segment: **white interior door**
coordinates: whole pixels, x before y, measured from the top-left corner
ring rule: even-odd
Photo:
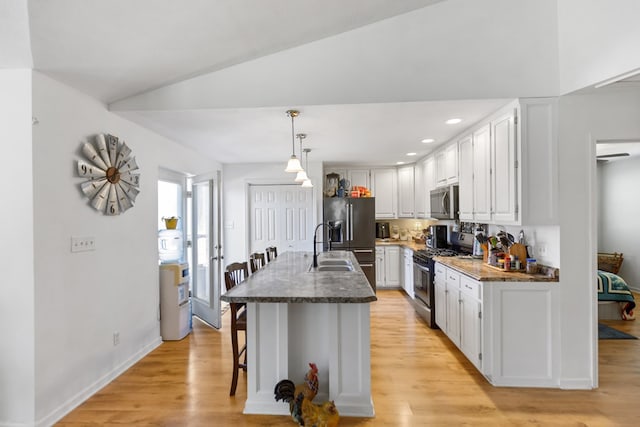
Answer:
[[[192,271],[192,300],[193,314],[216,328],[220,328],[221,324],[220,304],[221,284],[221,270],[222,256],[220,230],[219,176],[194,177],[192,187],[193,220],[192,225],[192,268],[196,271]]]
[[[298,185],[249,185],[249,221],[250,237],[249,252],[263,252],[267,246],[276,246],[279,252],[290,251],[312,251],[312,246],[314,221],[313,220],[313,192],[311,188],[303,188]]]

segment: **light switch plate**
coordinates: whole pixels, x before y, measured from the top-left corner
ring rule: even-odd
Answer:
[[[71,237],[71,252],[95,251],[95,237]]]

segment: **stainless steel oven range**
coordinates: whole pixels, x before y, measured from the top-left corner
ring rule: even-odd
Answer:
[[[413,303],[415,310],[427,323],[433,330],[438,328],[435,322],[435,311],[437,308],[435,305],[434,278],[435,273],[434,268],[435,263],[433,259],[434,256],[456,256],[458,252],[448,249],[439,249],[428,248],[414,251],[413,261],[414,292],[415,297]]]

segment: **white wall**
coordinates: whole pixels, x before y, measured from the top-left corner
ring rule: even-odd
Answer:
[[[247,211],[248,197],[248,183],[275,184],[292,183],[296,175],[284,172],[287,158],[282,163],[258,164],[225,164],[223,171],[223,241],[224,264],[246,260],[248,253],[248,237],[246,232],[247,228],[248,215]],[[307,172],[314,186],[313,190],[316,207],[314,222],[319,223],[322,217],[322,188],[323,176],[321,163],[309,162],[309,168]]]
[[[0,353],[0,425],[12,423],[16,425],[27,425],[33,420],[35,408],[34,336],[33,213],[33,196],[31,127],[31,71],[27,69],[17,70],[0,70],[0,145],[4,160],[0,169],[0,194],[2,198],[0,221],[4,226],[0,240],[0,261],[2,292],[0,299],[0,335],[2,342]]]
[[[598,252],[621,252],[625,255],[620,274],[630,287],[640,292],[640,227],[638,226],[640,217],[640,200],[638,188],[638,182],[640,182],[640,157],[612,161],[598,166],[599,197],[598,210]],[[624,144],[620,144],[620,149],[624,152]]]
[[[33,73],[33,113],[40,122],[33,130],[35,285],[35,357],[36,422],[49,425],[160,343],[158,313],[157,207],[157,181],[160,167],[183,172],[202,173],[220,169],[219,164],[121,118],[110,112],[100,103],[39,73]],[[110,133],[126,141],[135,154],[141,173],[140,193],[134,207],[119,216],[106,216],[94,210],[78,188],[83,179],[76,176],[75,161],[81,159],[80,144],[91,140],[96,133]],[[70,236],[94,236],[97,250],[90,252],[70,253]],[[113,346],[114,331],[120,332],[120,345]]]
[[[640,27],[637,23],[637,19],[640,14],[640,3],[636,0],[558,0],[558,38],[561,93],[565,94],[611,78],[636,69],[640,69],[640,56],[637,49],[640,44]]]
[[[597,335],[596,331],[597,311],[595,280],[597,241],[597,188],[595,158],[595,140],[616,138],[628,139],[640,136],[640,97],[638,91],[608,91],[600,90],[598,95],[574,95],[561,97],[559,113],[559,204],[561,251],[560,289],[562,303],[561,318],[562,340],[562,377],[564,386],[587,386],[590,381],[597,385]]]

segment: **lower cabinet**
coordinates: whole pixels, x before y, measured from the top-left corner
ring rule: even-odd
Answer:
[[[376,289],[387,288],[398,288],[401,286],[400,261],[400,248],[397,246],[387,246],[383,247],[376,247]]]
[[[413,265],[413,250],[408,248],[403,248],[403,269],[402,286],[405,291],[409,297],[414,298],[414,288]]]
[[[436,323],[447,336],[491,384],[498,386],[547,387],[560,388],[560,375],[556,362],[560,356],[558,324],[559,318],[558,282],[532,282],[478,281],[467,275],[437,262],[435,268],[435,311]]]

